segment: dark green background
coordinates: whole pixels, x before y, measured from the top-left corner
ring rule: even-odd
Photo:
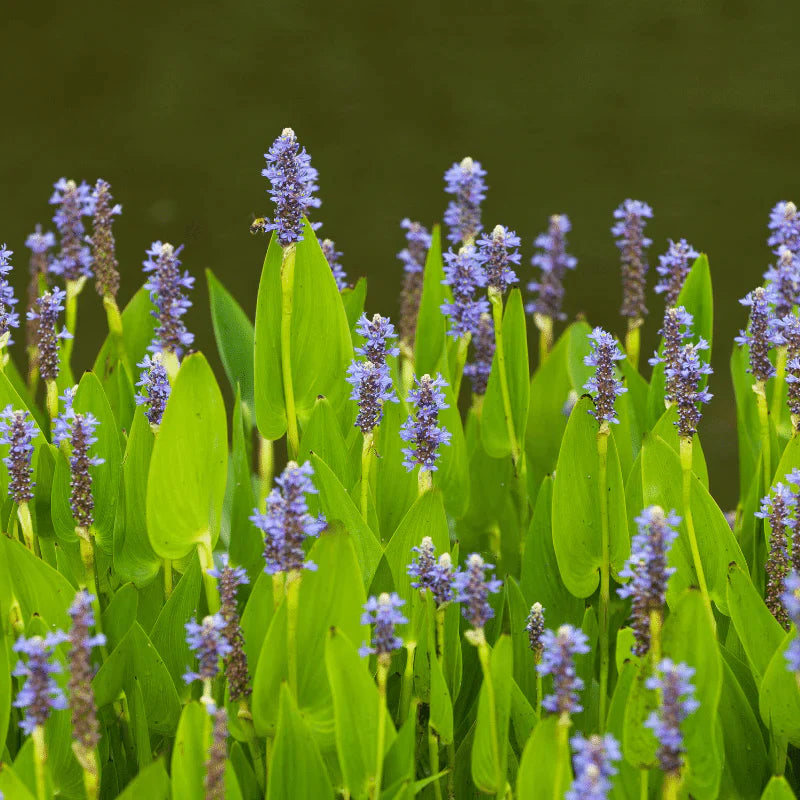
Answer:
[[[727,505],[735,501],[734,403],[726,366],[732,337],[746,316],[736,301],[758,282],[770,256],[764,241],[768,211],[777,200],[797,198],[800,3],[735,0],[651,2],[320,2],[146,2],[13,4],[3,14],[0,235],[26,264],[23,239],[37,221],[48,222],[50,185],[60,176],[110,180],[125,213],[116,226],[125,301],[139,283],[144,250],[154,238],[185,244],[185,265],[199,278],[189,322],[204,350],[213,349],[202,269],[211,266],[252,314],[265,240],[248,235],[250,220],[267,212],[262,154],[284,126],[293,126],[321,174],[323,233],[338,242],[348,274],[370,277],[369,310],[395,315],[401,272],[394,253],[403,245],[398,222],[407,215],[432,223],[445,208],[441,173],[467,153],[484,162],[490,187],[483,219],[510,225],[523,237],[525,265],[550,212],[567,212],[573,220],[572,249],[581,262],[567,284],[567,308],[620,333],[617,253],[608,230],[614,207],[627,196],[646,200],[654,207],[652,262],[670,237],[684,236],[710,254],[717,302],[714,399],[702,427],[715,493]],[[82,300],[77,363],[88,364],[106,327],[100,304],[88,291]],[[644,334],[646,351],[655,343],[655,315]],[[650,309],[660,314],[661,303],[653,296]]]

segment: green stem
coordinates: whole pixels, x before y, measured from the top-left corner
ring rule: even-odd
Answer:
[[[609,431],[608,423],[603,421],[597,436],[598,459],[599,463],[598,478],[600,497],[601,531],[601,551],[599,627],[600,663],[599,728],[601,734],[605,732],[610,655],[609,607],[610,603],[610,545],[607,476],[607,454]]]
[[[418,475],[418,493],[420,497],[426,492],[432,489],[433,484],[432,481],[432,471],[420,468]]]
[[[645,768],[640,768],[640,800],[648,800],[649,794],[649,769]]]
[[[455,402],[458,402],[464,367],[466,362],[469,344],[471,340],[471,334],[468,333],[458,339],[458,344],[456,354],[456,362],[454,366],[454,371],[451,380]]]
[[[369,482],[370,473],[374,452],[374,430],[364,434],[363,440],[361,460],[361,515],[365,522],[368,522]]]
[[[169,559],[163,559],[164,581],[164,588],[165,602],[172,596],[173,586],[172,561]]]
[[[105,295],[103,298],[103,304],[106,312],[109,334],[115,348],[118,359],[132,372],[132,365],[129,361],[125,344],[123,332],[123,322],[121,314],[115,298],[111,295]]]
[[[662,789],[662,796],[663,800],[677,800],[678,796],[678,792],[680,785],[680,776],[670,772],[664,779]]]
[[[70,364],[74,343],[74,338],[76,334],[77,320],[78,298],[82,290],[86,280],[84,277],[76,281],[67,280],[66,285],[65,316],[65,321],[66,327],[71,336],[63,341],[63,357],[66,364]]]
[[[565,713],[562,713],[557,723],[556,732],[557,739],[556,748],[556,757],[555,772],[553,784],[553,800],[563,800],[563,788],[562,783],[563,776],[569,765],[569,753],[568,734],[571,723],[569,715]]]
[[[254,771],[259,788],[262,793],[265,791],[265,777],[266,771],[261,751],[257,739],[253,723],[252,714],[246,699],[239,700],[239,708],[237,716],[246,739],[253,763]]]
[[[756,395],[759,418],[760,434],[762,448],[763,468],[764,494],[768,495],[770,491],[772,478],[770,433],[769,424],[769,413],[767,405],[765,381],[757,381],[752,388]]]
[[[439,743],[438,738],[432,728],[429,725],[428,736],[428,749],[431,775],[436,775],[439,771]],[[433,782],[435,800],[442,800],[442,795],[440,783],[440,778]]]
[[[85,747],[81,742],[73,741],[72,748],[76,758],[82,769],[86,800],[98,800],[99,796],[99,767],[96,752],[94,748]]]
[[[552,347],[553,339],[553,321],[552,317],[538,313],[537,312],[534,316],[534,322],[539,331],[539,368],[545,363]]]
[[[294,243],[284,246],[281,267],[281,361],[287,422],[287,445],[290,460],[296,460],[299,452],[299,434],[297,421],[293,381],[291,355],[291,339],[294,291],[294,278],[296,251],[296,247]]]
[[[274,446],[272,441],[258,434],[258,461],[259,483],[259,507],[261,507],[270,490],[273,478],[274,462]]]
[[[629,319],[628,324],[628,329],[626,334],[625,347],[627,358],[633,367],[638,370],[638,366],[640,349],[640,331],[643,321],[642,319]]]
[[[37,800],[46,800],[47,796],[46,783],[46,771],[47,751],[45,741],[44,727],[38,724],[34,729],[32,735],[34,754],[34,763]]]
[[[536,673],[536,691],[537,695],[536,706],[536,716],[537,720],[541,720],[542,714],[543,679],[537,668]],[[536,659],[536,665],[538,668],[539,659]]]
[[[180,361],[176,353],[172,350],[164,349],[159,354],[163,365],[167,373],[170,383],[174,384],[176,378],[180,367]]]
[[[289,687],[296,702],[298,697],[297,638],[299,603],[299,597],[301,574],[300,570],[293,570],[287,574],[286,583],[287,613],[288,676]]]
[[[456,752],[455,745],[452,741],[447,747],[448,757],[448,763],[449,769],[447,781],[447,792],[449,800],[455,800],[455,782]]]
[[[491,743],[493,762],[498,770],[501,768],[500,759],[499,740],[497,726],[497,711],[495,689],[492,676],[490,658],[490,648],[481,629],[477,645],[479,658],[483,673],[485,687],[486,685],[489,709]],[[498,773],[495,777],[498,797],[502,797],[505,784],[505,776]]]
[[[27,547],[32,552],[36,552],[37,548],[37,538],[33,526],[29,505],[26,500],[18,504],[17,515],[23,535],[24,540]]]
[[[273,612],[277,612],[278,609],[285,594],[285,578],[283,572],[278,572],[272,575],[273,595]]]
[[[436,613],[437,652],[436,654],[441,667],[442,674],[446,677],[446,651],[445,626],[446,608],[437,608]]]
[[[702,596],[712,622],[712,626],[716,628],[709,592],[699,550],[693,519],[691,507],[692,450],[692,437],[680,437],[680,459],[683,473],[682,490],[683,509],[694,566]]]
[[[413,641],[405,642],[405,648],[407,652],[406,664],[401,679],[400,697],[398,711],[398,726],[402,725],[406,720],[410,706],[413,686],[415,654],[417,643]]]
[[[374,791],[371,796],[374,800],[380,800],[383,771],[386,719],[386,687],[389,665],[379,658],[377,674],[378,694],[378,717],[377,742]]]
[[[502,327],[503,307],[502,295],[491,287],[488,294],[492,307],[496,346],[495,355],[497,362],[505,418],[511,449],[511,453],[515,468],[518,472],[521,455],[521,451],[514,427],[505,359]]]
[[[776,372],[773,383],[773,394],[770,413],[777,428],[781,426],[783,388],[785,383],[787,356],[787,347],[784,345],[778,347],[776,351]]]
[[[47,411],[52,421],[58,414],[58,388],[55,380],[46,380],[46,399]]]
[[[654,672],[658,667],[661,660],[661,641],[662,613],[656,610],[652,610],[649,615],[650,637],[650,650]]]
[[[413,350],[407,343],[401,343],[400,347],[402,360],[401,361],[401,380],[402,396],[407,397],[409,390],[413,387],[414,377],[415,362]]]
[[[220,599],[216,579],[207,573],[214,568],[213,555],[211,544],[210,533],[208,533],[197,543],[197,550],[202,573],[208,609],[210,614],[214,614],[218,612],[220,608]]]

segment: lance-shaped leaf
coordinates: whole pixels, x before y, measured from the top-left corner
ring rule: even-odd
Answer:
[[[800,746],[800,691],[798,687],[797,674],[787,669],[788,664],[785,655],[787,648],[796,639],[797,633],[794,627],[784,638],[781,644],[771,657],[759,689],[759,705],[762,719],[768,730],[772,731],[773,735],[787,738],[795,747]]]
[[[446,330],[445,319],[440,307],[447,296],[447,288],[443,285],[444,277],[444,270],[442,257],[440,227],[436,224],[432,230],[430,247],[426,257],[415,341],[415,370],[418,375],[433,374],[445,348]]]

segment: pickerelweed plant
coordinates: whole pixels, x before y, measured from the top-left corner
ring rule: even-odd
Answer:
[[[646,202],[627,200],[614,214],[624,293],[621,321],[594,328],[570,305],[568,276],[578,265],[569,252],[582,233],[562,212],[521,232],[482,223],[487,174],[480,162],[466,157],[447,170],[445,225],[405,218],[385,259],[398,250],[398,308],[371,309],[364,279],[345,275],[337,243],[318,235],[319,179],[302,141],[287,127],[269,147],[264,175],[273,209],[250,228],[269,237],[252,320],[212,272],[207,273],[211,317],[226,390],[193,340],[202,312],[193,303],[197,252],[143,236],[144,270],[121,261],[114,227],[121,211],[107,182],[59,180],[53,197],[55,234],[38,225],[27,239],[0,247],[0,492],[4,494],[0,551],[0,792],[8,800],[154,800],[491,798],[526,800],[792,798],[800,787],[800,278],[800,214],[790,201],[778,203],[768,217],[769,268],[737,312],[744,328],[731,353],[739,458],[738,503],[724,512],[713,497],[703,449],[730,446],[705,434],[704,410],[726,382],[711,372],[713,302],[709,261],[676,232],[662,231]],[[90,277],[96,288],[80,304],[103,303],[109,331],[92,364],[74,363],[71,341],[88,338],[77,297]],[[648,284],[646,223],[658,245],[657,285]],[[657,352],[640,370],[640,336],[660,336]],[[29,270],[18,276],[23,243],[30,253]],[[539,336],[531,365],[528,332]]]

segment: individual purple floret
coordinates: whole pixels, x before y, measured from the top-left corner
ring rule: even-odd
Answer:
[[[448,240],[455,245],[473,243],[476,237],[483,229],[481,222],[481,204],[486,196],[487,187],[484,179],[487,173],[478,162],[467,156],[459,163],[454,163],[445,173],[445,191],[454,196],[444,215],[444,221],[449,227]]]
[[[141,387],[141,391],[135,395],[135,404],[145,406],[144,412],[151,425],[160,425],[171,390],[167,372],[162,362],[161,353],[156,353],[151,357],[148,353],[137,365],[142,371],[136,386]]]
[[[96,183],[91,196],[94,204],[93,231],[88,240],[91,244],[94,271],[96,280],[96,290],[101,297],[116,298],[120,282],[119,267],[115,252],[115,241],[112,229],[113,217],[121,214],[122,209],[120,205],[114,203],[109,184],[101,178]]]
[[[659,332],[663,340],[662,354],[655,352],[653,357],[648,360],[651,366],[661,363],[665,364],[665,399],[671,403],[677,402],[677,392],[678,380],[675,375],[680,350],[685,341],[691,337],[692,333],[693,317],[682,307],[673,307],[666,310],[662,327]]]
[[[316,494],[317,490],[312,481],[313,469],[309,461],[300,466],[295,462],[288,462],[281,476],[276,479],[277,487],[272,490],[267,498],[267,509],[264,514],[255,509],[250,519],[262,532],[265,538],[265,570],[268,574],[285,573],[304,569],[316,570],[314,562],[306,561],[303,546],[308,537],[317,537],[326,525],[324,516],[312,517],[308,510],[306,494]]]
[[[578,694],[583,688],[583,681],[577,676],[573,657],[579,654],[585,654],[589,652],[588,638],[581,629],[568,625],[561,625],[556,632],[547,629],[542,636],[542,658],[536,668],[540,675],[552,675],[554,693],[543,698],[542,705],[545,709],[553,713],[570,715],[582,711]]]
[[[620,311],[621,315],[632,320],[641,320],[647,313],[645,302],[646,276],[648,268],[645,250],[652,244],[652,240],[644,236],[645,221],[653,216],[652,210],[645,202],[627,199],[614,211],[614,217],[617,221],[611,229],[612,234],[618,238],[616,243],[621,252],[623,295],[623,303]]]
[[[376,365],[385,364],[387,356],[398,356],[399,348],[390,343],[397,338],[394,327],[389,318],[385,318],[376,313],[370,320],[366,314],[362,314],[356,327],[356,332],[367,341],[355,350],[356,353],[363,356]]]
[[[407,619],[399,610],[406,602],[394,593],[381,593],[378,597],[371,596],[363,607],[364,611],[361,618],[361,625],[374,625],[373,635],[370,646],[365,641],[359,649],[360,656],[365,657],[372,654],[377,655],[379,662],[387,663],[393,651],[400,649],[403,645],[402,639],[395,634],[395,626],[409,623]]]
[[[266,231],[275,230],[280,244],[284,246],[303,240],[303,217],[310,208],[318,208],[322,202],[312,194],[319,188],[317,184],[318,172],[311,164],[311,159],[304,147],[300,146],[292,128],[285,128],[265,155],[267,166],[262,171],[262,175],[268,178],[271,184],[269,194],[276,207],[274,220],[265,222],[263,227]]]
[[[694,687],[690,681],[696,671],[684,663],[674,663],[666,657],[657,666],[658,674],[647,678],[645,682],[646,687],[660,692],[660,704],[658,710],[651,713],[643,725],[652,730],[659,744],[657,755],[661,769],[667,774],[677,775],[680,771],[683,761],[682,756],[685,751],[680,725],[690,715],[698,709],[700,704],[694,696]]]
[[[8,496],[17,504],[25,503],[34,498],[33,489],[35,485],[32,479],[33,470],[31,464],[33,449],[32,440],[37,436],[37,429],[35,424],[27,410],[14,410],[10,404],[5,407],[0,415],[0,444],[9,444],[9,453],[3,459],[9,474]]]
[[[410,390],[408,399],[415,404],[415,411],[400,428],[400,436],[403,441],[408,442],[411,446],[401,449],[404,456],[403,464],[409,472],[419,465],[421,471],[437,471],[436,461],[440,458],[439,448],[441,444],[450,445],[451,433],[438,425],[439,412],[449,407],[445,402],[445,394],[439,390],[448,384],[439,373],[434,379],[427,374],[416,380],[416,387]]]
[[[94,211],[94,203],[89,186],[84,181],[78,186],[74,181],[61,178],[55,185],[55,190],[49,203],[58,207],[53,219],[60,235],[60,252],[50,263],[49,268],[52,274],[62,276],[66,282],[76,282],[92,276],[92,253],[87,245],[83,217],[92,215]]]
[[[497,224],[490,235],[484,235],[478,241],[478,260],[481,264],[486,274],[486,284],[489,289],[502,294],[512,285],[518,283],[518,276],[512,267],[520,265],[521,257],[519,250],[521,241],[514,231]]]
[[[37,361],[40,377],[45,381],[56,380],[60,371],[59,350],[58,339],[67,339],[72,337],[65,327],[58,331],[59,314],[64,311],[64,302],[66,298],[66,292],[56,287],[50,292],[44,292],[35,302],[33,307],[27,311],[27,319],[36,322],[35,338],[37,349]]]
[[[396,255],[403,264],[404,278],[400,304],[400,332],[401,340],[407,347],[412,348],[415,339],[417,320],[422,291],[424,267],[428,251],[431,245],[431,235],[426,228],[419,223],[406,218],[400,224],[406,231],[407,246]]]
[[[564,320],[566,316],[562,311],[564,293],[563,280],[568,270],[575,269],[578,260],[566,252],[566,235],[571,229],[571,223],[566,214],[550,216],[548,231],[539,235],[533,243],[538,250],[531,260],[532,265],[541,269],[541,275],[538,281],[533,281],[528,284],[528,291],[538,292],[538,297],[526,305],[526,312],[533,314],[538,314],[554,320]]]
[[[156,241],[146,253],[148,257],[143,263],[144,270],[149,276],[144,286],[150,293],[151,300],[156,307],[151,313],[157,320],[154,341],[147,347],[150,352],[170,352],[180,359],[185,349],[193,343],[194,335],[188,331],[182,318],[192,304],[184,290],[191,290],[194,285],[194,279],[186,270],[181,274],[179,255],[183,246],[175,248],[170,244]]]
[[[700,255],[685,239],[680,239],[677,243],[669,239],[669,247],[666,254],[659,256],[659,264],[655,269],[662,279],[655,286],[656,293],[665,295],[665,305],[669,308],[675,305],[681,290],[694,262]]]
[[[487,311],[480,315],[477,331],[472,341],[474,350],[473,361],[465,365],[463,372],[464,376],[470,378],[473,394],[480,396],[485,395],[487,388],[496,346],[492,317]]]
[[[635,636],[634,655],[644,656],[650,650],[650,613],[662,614],[665,604],[668,579],[676,570],[668,565],[668,555],[671,547],[678,536],[677,528],[681,520],[672,510],[667,515],[660,506],[649,506],[635,520],[639,529],[631,543],[631,555],[620,573],[621,577],[631,579],[617,590],[618,595],[623,598],[632,597],[631,624]]]
[[[185,624],[187,644],[197,657],[198,661],[198,671],[187,671],[183,677],[187,684],[196,680],[201,681],[212,681],[218,674],[220,667],[220,661],[230,654],[231,646],[224,634],[226,623],[220,613],[207,616],[199,624],[194,618]]]
[[[575,776],[572,786],[564,796],[565,800],[606,800],[612,787],[611,778],[619,772],[613,763],[621,760],[622,755],[619,743],[611,733],[604,736],[592,735],[588,739],[577,733],[570,741],[574,755],[573,762]]]
[[[411,582],[411,586],[422,591],[426,589],[430,590],[438,607],[454,599],[454,592],[452,562],[449,553],[443,553],[436,561],[435,550],[431,537],[425,536],[419,546],[412,547],[412,552],[418,554],[407,567],[407,574],[417,579]]]
[[[713,370],[710,365],[702,362],[700,358],[700,351],[709,349],[708,343],[702,338],[695,344],[684,344],[679,351],[675,366],[666,368],[665,375],[669,381],[673,382],[678,412],[678,418],[675,423],[681,437],[690,438],[695,434],[702,416],[701,405],[709,402],[714,396],[700,385],[703,377],[712,374]]]
[[[458,338],[477,333],[481,314],[488,312],[489,308],[488,301],[482,297],[476,299],[475,295],[478,289],[486,286],[486,274],[480,265],[477,253],[472,245],[462,247],[457,254],[451,250],[444,254],[445,264],[444,268],[445,278],[443,282],[452,288],[453,302],[446,302],[441,305],[442,312],[450,318],[449,335]]]
[[[328,238],[318,240],[324,255],[330,267],[336,283],[339,292],[348,287],[347,276],[339,261],[343,253],[336,250],[335,242]]]
[[[747,330],[740,331],[740,335],[734,339],[739,345],[749,345],[749,366],[747,371],[752,373],[756,382],[765,382],[775,375],[775,369],[770,360],[769,353],[771,348],[782,341],[771,306],[775,299],[770,288],[758,287],[740,300],[740,304],[751,307]]]
[[[19,313],[14,311],[14,307],[18,302],[8,278],[12,268],[10,261],[13,251],[7,249],[4,243],[0,248],[0,346],[7,346],[13,343],[10,337],[10,329],[19,327]],[[4,342],[3,337],[8,337]]]
[[[92,478],[89,467],[103,465],[104,459],[97,456],[90,456],[88,451],[98,440],[94,434],[99,422],[91,413],[76,413],[68,401],[67,409],[54,419],[53,441],[54,445],[60,445],[62,441],[69,440],[71,448],[71,454],[69,458],[71,476],[70,485],[70,507],[77,527],[87,529],[93,524],[94,499],[92,493]]]
[[[597,327],[588,335],[593,349],[590,355],[584,357],[584,363],[588,366],[595,366],[596,372],[583,387],[594,395],[595,409],[588,412],[596,418],[601,425],[609,423],[619,423],[615,409],[616,398],[627,391],[615,373],[614,362],[624,360],[625,356],[620,350],[616,341],[610,334]]]
[[[769,521],[770,534],[769,539],[769,554],[765,564],[766,580],[765,603],[775,619],[788,631],[789,620],[782,602],[782,593],[784,589],[784,583],[790,571],[790,565],[788,549],[788,530],[790,519],[797,511],[798,499],[787,484],[779,482],[771,487],[770,494],[762,498],[760,510],[754,516]]]
[[[494,569],[494,564],[485,563],[482,557],[478,553],[473,553],[468,556],[464,570],[457,571],[453,577],[455,594],[455,600],[462,604],[462,615],[470,624],[474,630],[482,630],[489,619],[494,618],[494,611],[488,601],[489,594],[501,592],[502,581],[493,576],[488,580],[485,575],[486,571]]]
[[[794,306],[800,302],[800,256],[781,244],[777,251],[777,260],[775,264],[770,266],[764,274],[765,286],[769,287],[775,306],[774,312],[779,319],[791,313]]]
[[[205,764],[204,785],[204,800],[226,800],[227,796],[225,782],[226,761],[228,754],[227,746],[228,730],[228,716],[225,708],[215,708],[211,711],[213,718],[212,741]]]
[[[220,613],[225,622],[225,628],[223,633],[231,648],[230,653],[224,658],[225,674],[231,701],[235,703],[251,694],[250,679],[247,658],[244,648],[244,637],[238,612],[237,595],[237,588],[250,582],[245,570],[241,567],[230,567],[228,554],[222,554],[221,559],[221,569],[213,568],[207,573],[217,579],[220,598]]]
[[[545,610],[540,602],[535,602],[531,608],[527,621],[526,627],[529,637],[529,644],[536,663],[540,662],[543,652],[543,643],[542,639],[545,631],[545,621],[544,614]]]
[[[785,589],[782,595],[782,601],[787,615],[796,629],[800,629],[800,575],[795,569],[785,579]],[[788,670],[800,674],[800,638],[795,637],[785,652]]]
[[[47,722],[53,710],[62,710],[67,708],[67,702],[63,692],[52,676],[63,671],[62,664],[54,659],[54,648],[66,640],[65,634],[60,631],[48,633],[46,637],[34,636],[29,638],[19,637],[13,646],[13,651],[27,657],[26,661],[19,660],[11,674],[15,677],[25,679],[24,684],[17,694],[13,706],[25,712],[24,718],[19,722],[19,726],[27,735],[31,735],[37,727],[42,726]]]
[[[781,246],[785,246],[794,253],[800,253],[800,215],[796,206],[793,202],[780,201],[771,211],[768,228],[771,232],[768,239],[768,245],[773,248],[776,253]]]
[[[94,675],[91,658],[92,648],[105,645],[106,639],[103,634],[92,634],[95,622],[92,604],[94,597],[85,590],[79,590],[68,612],[73,622],[68,634],[70,648],[68,653],[69,675],[69,704],[71,711],[73,734],[75,741],[88,751],[94,750],[100,738],[95,701],[95,697],[91,682]]]

